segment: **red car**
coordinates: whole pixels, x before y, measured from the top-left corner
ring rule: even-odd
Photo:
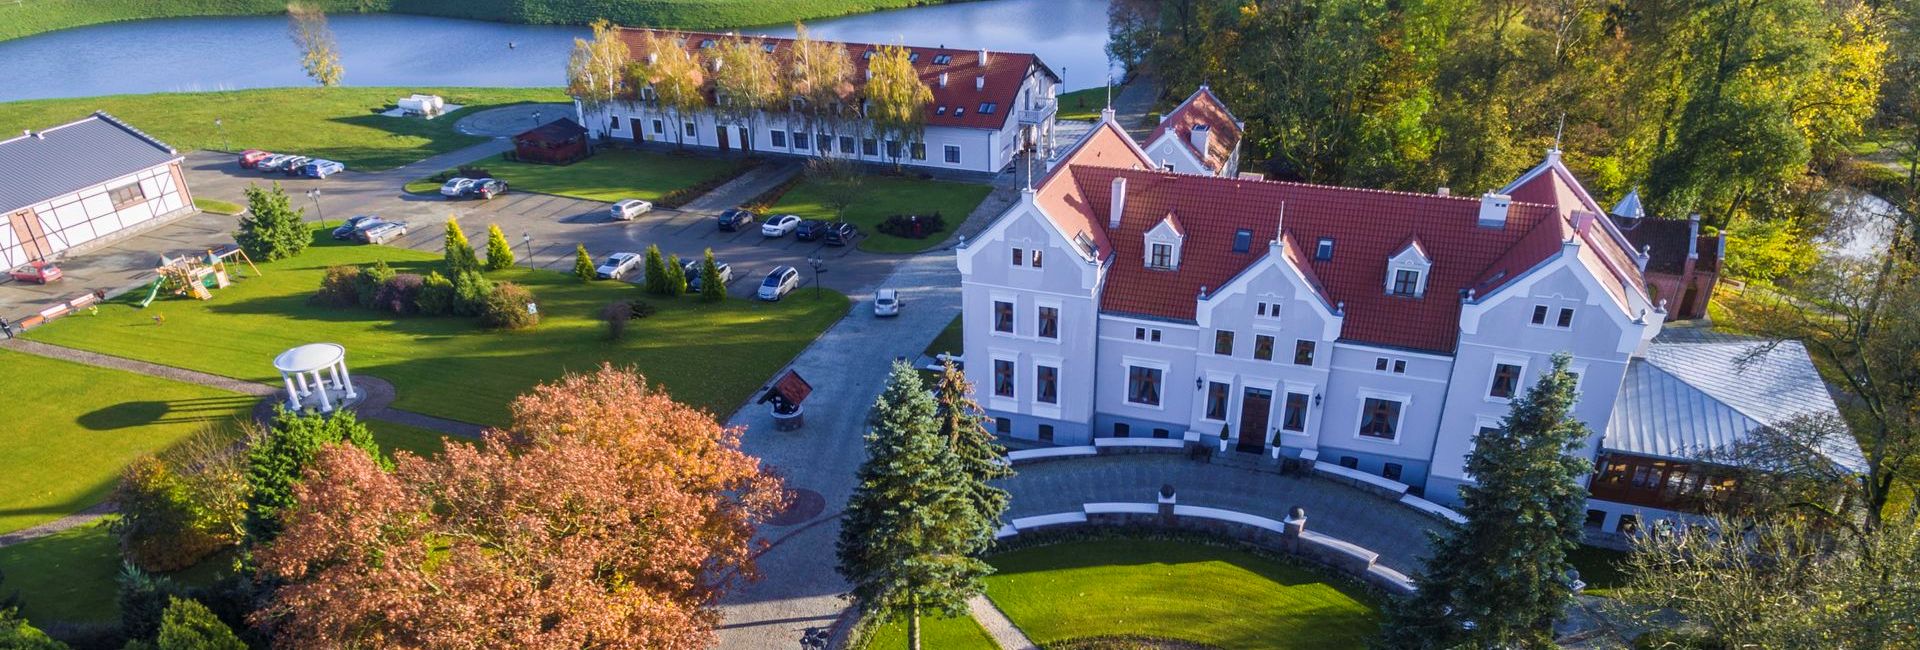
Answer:
[[[271,152],[254,149],[250,149],[239,153],[238,163],[240,167],[248,169],[256,168],[259,162],[271,156]]]
[[[62,279],[63,274],[59,268],[50,262],[42,261],[34,261],[25,266],[14,269],[10,272],[10,276],[16,281],[46,284]]]

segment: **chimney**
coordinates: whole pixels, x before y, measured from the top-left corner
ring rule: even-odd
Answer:
[[[1443,186],[1436,189],[1436,195],[1444,197],[1451,196],[1450,188]]]
[[[1191,143],[1195,150],[1200,153],[1203,159],[1206,157],[1210,143],[1211,136],[1210,127],[1204,124],[1194,125],[1189,134]]]
[[[1504,228],[1506,222],[1511,201],[1510,196],[1489,192],[1482,196],[1477,222],[1480,227]]]
[[[980,67],[987,67],[989,63],[989,51],[983,48],[978,51],[978,63]]]
[[[976,90],[980,91],[984,90],[985,81],[985,77],[983,76],[976,76]]]
[[[947,72],[943,72],[939,75],[938,82],[939,87],[944,88],[948,86],[949,79],[949,75]]]
[[[1109,229],[1114,229],[1119,227],[1124,212],[1126,195],[1126,177],[1115,177],[1112,182],[1110,197]]]

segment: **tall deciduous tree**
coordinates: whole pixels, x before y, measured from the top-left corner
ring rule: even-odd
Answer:
[[[846,119],[853,110],[848,104],[854,96],[854,64],[844,45],[839,43],[814,39],[804,25],[796,22],[796,36],[790,44],[781,79],[788,97],[800,100],[800,110],[788,112],[789,129],[794,131],[795,122],[804,123],[809,131],[823,129],[836,134],[842,130]]]
[[[567,93],[579,100],[585,110],[596,111],[626,96],[630,91],[627,86],[630,51],[619,35],[619,29],[608,20],[602,19],[592,22],[592,40],[575,38],[567,69]]]
[[[230,434],[210,426],[159,454],[136,459],[123,470],[113,498],[119,515],[113,522],[124,558],[149,571],[169,571],[187,568],[220,550],[238,544],[244,539],[249,487],[246,477],[247,464],[244,450],[232,443]]]
[[[276,181],[270,189],[263,189],[256,185],[250,185],[245,191],[249,210],[240,219],[234,240],[252,260],[271,261],[298,256],[311,243],[313,234],[304,222],[304,209],[294,209],[280,184]]]
[[[290,23],[289,35],[301,52],[301,64],[304,71],[318,84],[329,87],[339,85],[344,72],[340,59],[338,44],[323,11],[318,6],[302,3],[294,3],[287,6]]]
[[[717,114],[737,125],[743,126],[749,134],[759,134],[758,122],[765,112],[784,102],[778,62],[766,48],[763,40],[735,36],[724,40],[714,57],[718,68],[713,75]],[[745,151],[751,150],[754,144],[750,138],[735,144]]]
[[[481,267],[473,248],[456,218],[451,217],[446,221],[444,240],[444,261],[450,276],[456,276],[469,271],[479,271]]]
[[[850,597],[862,611],[885,620],[907,620],[911,649],[921,648],[919,615],[929,612],[953,617],[966,611],[966,600],[982,591],[982,579],[992,568],[976,556],[984,547],[979,528],[992,522],[982,517],[971,477],[965,476],[953,445],[942,435],[939,408],[911,365],[895,362],[886,390],[874,402],[866,443],[868,456],[858,472],[859,484],[848,503],[836,548],[840,573],[852,584]]]
[[[706,71],[699,60],[683,45],[686,35],[673,32],[647,32],[643,37],[641,58],[632,63],[628,72],[630,83],[636,88],[650,88],[661,110],[671,114],[672,120],[670,127],[675,134],[677,144],[683,147],[686,134],[683,122],[690,120],[708,107],[704,90],[707,82]]]
[[[487,247],[487,255],[485,265],[486,270],[500,270],[512,268],[515,262],[515,257],[510,245],[504,233],[497,224],[489,224]]]
[[[1390,609],[1380,644],[1392,648],[1518,647],[1552,648],[1552,623],[1572,600],[1567,554],[1579,545],[1587,492],[1579,478],[1591,469],[1579,456],[1591,432],[1569,412],[1576,397],[1575,377],[1566,370],[1570,358],[1564,353],[1553,356],[1551,365],[1526,395],[1515,401],[1500,427],[1480,430],[1464,467],[1475,482],[1459,489],[1466,521],[1432,537],[1431,561],[1416,579],[1419,592]]]
[[[394,472],[383,472],[366,452],[341,446],[327,447],[302,483],[284,535],[259,554],[263,573],[286,583],[255,619],[272,625],[281,644],[291,647],[412,647],[633,648],[687,650],[710,647],[719,615],[714,606],[731,577],[753,575],[754,525],[782,505],[781,485],[739,448],[739,430],[722,428],[709,414],[674,401],[636,374],[604,366],[589,375],[571,375],[514,400],[512,426],[489,434],[478,447],[456,443],[431,460],[401,452]]]
[[[897,144],[886,153],[893,158],[897,168],[901,163],[901,157],[907,155],[911,147],[924,133],[929,105],[933,102],[932,90],[921,80],[906,48],[897,46],[881,46],[868,61],[868,69],[871,74],[863,90],[868,103],[867,117],[876,133],[892,140]]]

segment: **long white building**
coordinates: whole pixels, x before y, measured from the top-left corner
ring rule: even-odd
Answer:
[[[1129,138],[1109,117],[1069,149],[1036,187],[961,249],[965,360],[1000,435],[1054,444],[1087,444],[1100,436],[1182,438],[1246,453],[1319,462],[1330,471],[1384,478],[1441,504],[1456,504],[1473,435],[1500,422],[1558,352],[1570,353],[1581,393],[1574,414],[1595,432],[1583,454],[1597,463],[1589,526],[1615,532],[1679,508],[1680,501],[1727,487],[1693,459],[1702,451],[1800,411],[1834,410],[1824,392],[1793,387],[1812,370],[1804,351],[1795,347],[1752,370],[1684,361],[1726,353],[1654,344],[1667,311],[1644,290],[1644,255],[1635,252],[1555,152],[1499,192],[1473,197],[1336,187],[1222,177],[1216,164],[1181,174]],[[1788,408],[1759,409],[1743,391],[1799,392]],[[1836,463],[1858,461],[1850,442],[1836,446]]]
[[[173,148],[101,111],[85,118],[0,141],[0,213],[6,220],[0,227],[0,261],[9,269],[35,261],[52,260],[130,235],[196,212],[180,166],[183,156]]]
[[[1033,54],[906,46],[916,69],[933,94],[923,135],[911,142],[898,141],[873,131],[862,119],[835,126],[810,120],[803,106],[766,112],[749,119],[731,119],[709,109],[682,115],[659,105],[650,88],[636,88],[634,97],[591,110],[575,101],[580,123],[597,136],[726,150],[740,150],[801,156],[839,156],[879,164],[899,162],[913,167],[991,173],[1008,167],[1023,147],[1032,146],[1042,155],[1051,154],[1060,78]],[[720,65],[713,55],[728,35],[697,32],[670,32],[712,72]],[[857,43],[842,43],[852,60],[855,84],[848,101],[859,101],[859,89],[867,77],[867,62],[881,46]],[[620,33],[635,60],[647,59],[644,36],[654,30],[623,28]],[[784,59],[791,47],[791,38],[751,37],[773,56]]]

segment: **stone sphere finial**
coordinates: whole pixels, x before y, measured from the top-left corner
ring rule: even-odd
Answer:
[[[1159,495],[1164,498],[1169,498],[1175,495],[1175,488],[1169,483],[1165,483],[1160,489]]]
[[[1296,519],[1304,519],[1306,516],[1306,512],[1304,508],[1300,506],[1292,506],[1289,511],[1289,518]]]

